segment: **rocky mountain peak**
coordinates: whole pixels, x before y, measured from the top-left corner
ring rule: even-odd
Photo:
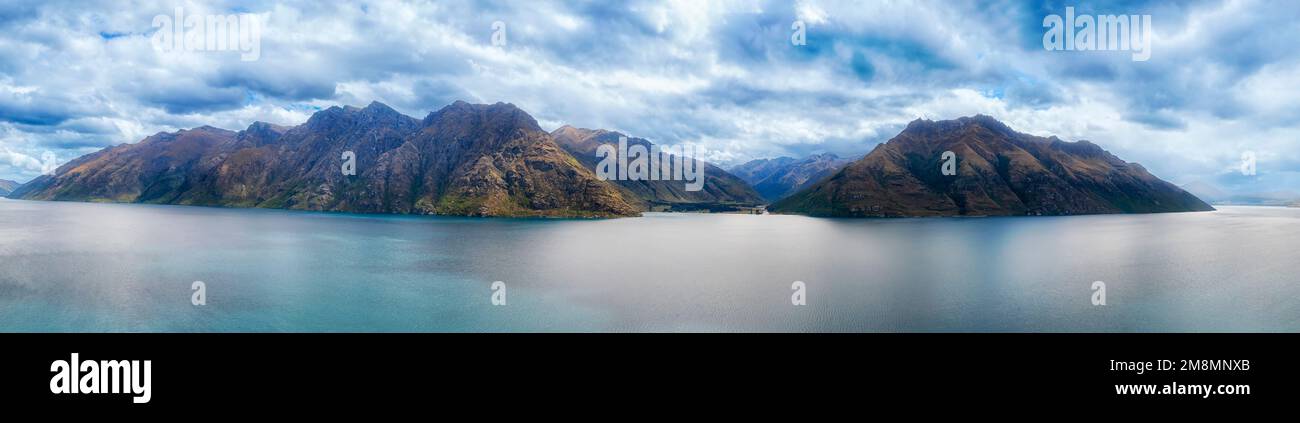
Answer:
[[[460,100],[429,114],[423,121],[424,127],[461,128],[487,128],[499,132],[515,130],[520,130],[528,132],[544,132],[533,117],[513,104],[500,102],[491,105],[483,104],[472,104]]]
[[[267,133],[274,133],[281,134],[290,128],[261,121],[255,121],[245,130],[246,132]]]
[[[360,111],[367,116],[390,116],[399,115],[401,114],[389,106],[383,103],[377,101],[373,101]]]
[[[399,131],[411,130],[418,124],[415,119],[402,114],[383,103],[375,101],[363,108],[352,106],[333,106],[313,114],[303,126],[311,131],[326,132],[335,132],[355,128],[360,129],[378,127],[390,127]]]
[[[971,116],[961,117],[956,119],[936,121],[918,118],[907,125],[902,134],[912,134],[921,135],[952,131],[964,129],[971,130],[978,128],[982,128],[998,134],[1007,135],[1016,133],[1010,127],[993,117],[981,114]]]
[[[827,153],[815,154],[808,157],[808,160],[813,161],[831,161],[838,160],[841,158],[837,155],[829,152]]]

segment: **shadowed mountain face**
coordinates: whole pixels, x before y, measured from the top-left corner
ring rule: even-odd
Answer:
[[[22,185],[15,181],[0,179],[0,198],[9,195],[13,191]]]
[[[714,165],[706,163],[704,169],[704,185],[700,191],[687,191],[683,180],[620,180],[612,181],[640,207],[647,210],[664,208],[675,209],[698,207],[705,207],[709,205],[758,205],[764,203],[762,197],[744,181]],[[600,159],[596,154],[598,147],[603,144],[618,145],[620,133],[609,131],[578,128],[565,125],[551,133],[559,145],[575,157],[587,170],[594,170]],[[653,144],[642,138],[628,138],[628,145],[642,145],[649,149]]]
[[[300,126],[286,128],[258,122],[240,133],[208,127],[154,135],[136,144],[122,144],[77,159],[59,168],[53,176],[41,176],[13,193],[15,198],[50,200],[131,202],[357,212],[497,216],[625,216],[637,213],[616,188],[593,175],[559,147],[531,116],[511,104],[479,105],[457,102],[429,115],[422,121],[401,114],[377,102],[365,108],[334,107],[318,112]],[[343,174],[344,152],[355,154],[355,175]]]
[[[812,156],[801,160],[788,157],[754,160],[733,168],[731,172],[754,187],[757,192],[772,203],[810,186],[837,171],[850,162],[833,154],[827,153]]]
[[[1209,205],[1185,191],[1148,173],[1141,165],[1125,162],[1088,141],[1068,142],[1018,133],[991,117],[977,116],[945,121],[914,121],[900,134],[829,177],[769,207],[772,212],[832,216],[860,217],[865,216],[1052,215],[1202,211],[1214,210]],[[947,176],[942,171],[944,151],[955,153],[955,175]]]

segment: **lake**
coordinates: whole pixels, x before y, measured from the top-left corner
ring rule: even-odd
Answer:
[[[644,217],[607,220],[541,220],[340,214],[272,210],[0,200],[0,332],[321,332],[752,331],[875,332],[883,331],[1140,332],[1299,331],[1300,323],[1300,208],[1226,207],[1207,213],[1046,217],[882,219],[851,220],[769,215],[650,213]],[[1106,306],[1093,306],[1093,281],[1105,282]],[[792,306],[792,282],[803,281],[806,305]],[[206,305],[191,304],[194,281],[205,282]],[[493,305],[493,281],[503,281],[505,305]]]

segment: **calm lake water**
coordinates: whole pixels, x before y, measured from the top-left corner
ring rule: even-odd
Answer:
[[[0,330],[13,332],[482,331],[1299,331],[1300,315],[1300,208],[1224,207],[1209,213],[1057,217],[852,220],[781,216],[669,214],[614,220],[534,220],[360,215],[166,206],[44,202],[0,200]],[[806,282],[807,306],[791,306],[792,281]],[[191,283],[206,282],[207,306],[191,306]],[[492,281],[505,281],[507,306],[491,305]],[[1092,281],[1106,282],[1107,306],[1092,306]]]

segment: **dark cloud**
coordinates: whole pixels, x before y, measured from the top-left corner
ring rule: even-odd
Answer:
[[[222,94],[213,98],[212,105],[232,107],[240,105],[244,99],[241,93],[247,91],[255,92],[266,97],[289,101],[302,101],[324,99],[332,99],[335,95],[335,79],[324,77],[309,67],[277,68],[262,66],[233,65],[222,69],[207,82],[211,91],[217,91]]]
[[[39,126],[51,126],[60,124],[70,119],[87,115],[91,113],[83,102],[79,102],[75,99],[55,94],[49,94],[44,90],[35,90],[25,93],[7,93],[0,92],[0,122],[9,122],[26,125]]]
[[[145,86],[136,93],[136,99],[146,105],[163,108],[167,113],[184,114],[222,111],[241,107],[249,95],[242,87],[231,87],[217,88],[198,83],[189,84],[161,83],[163,84]]]
[[[403,103],[404,108],[432,111],[440,109],[459,100],[463,101],[484,102],[477,98],[460,87],[443,80],[422,80],[413,84],[413,90],[416,98],[412,101]]]
[[[1166,111],[1158,111],[1127,116],[1127,119],[1159,129],[1169,129],[1178,130],[1185,129],[1187,125],[1186,121]]]

